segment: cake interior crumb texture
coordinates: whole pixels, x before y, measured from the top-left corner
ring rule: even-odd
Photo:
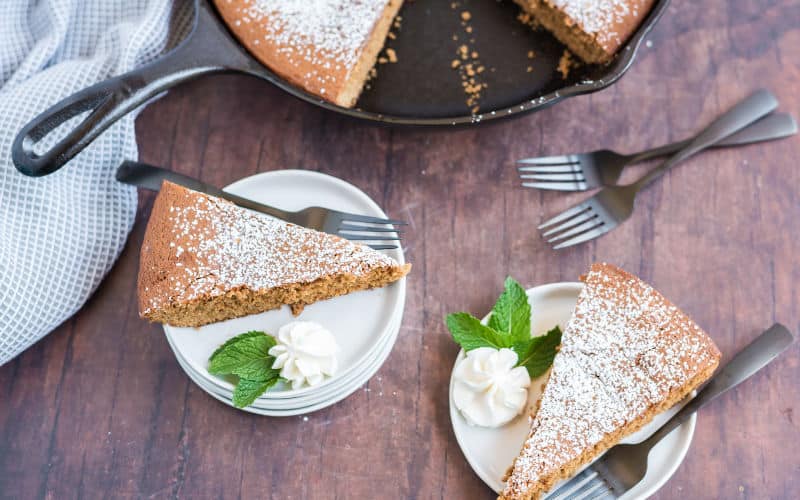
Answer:
[[[138,289],[140,315],[153,321],[179,326],[197,326],[278,308],[288,304],[297,315],[307,304],[360,290],[381,287],[402,278],[410,271],[410,264],[402,265],[387,255],[360,244],[332,235],[297,226],[235,205],[230,202],[165,182],[155,201],[141,250]]]
[[[549,31],[578,57],[588,63],[605,63],[611,60],[620,48],[638,28],[653,6],[655,0],[515,0],[523,10],[533,15],[539,24]]]
[[[213,0],[218,11],[238,40],[260,61],[287,81],[321,98],[344,107],[354,106],[383,46],[392,23],[403,2],[399,0]]]
[[[711,339],[698,326],[653,288],[626,272],[609,264],[594,264],[587,275],[574,312],[565,330],[537,411],[532,419],[530,432],[506,479],[506,487],[499,497],[506,500],[537,499],[560,481],[572,477],[580,468],[678,402],[711,376],[719,363],[720,353]]]

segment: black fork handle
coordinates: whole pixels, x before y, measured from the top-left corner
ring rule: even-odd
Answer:
[[[675,165],[727,137],[742,130],[770,113],[778,106],[778,102],[774,95],[764,89],[760,89],[735,105],[716,119],[691,140],[687,146],[676,153],[659,166],[651,170],[639,179],[628,186],[636,190],[640,189],[662,175]]]
[[[233,71],[257,73],[260,68],[228,33],[206,1],[198,1],[196,5],[195,25],[189,35],[174,49],[151,63],[124,74],[103,81],[65,98],[37,116],[18,133],[12,145],[12,160],[18,170],[28,176],[43,176],[56,171],[85,148],[104,131],[123,116],[166,90],[179,84],[206,74]],[[44,151],[35,152],[36,144],[70,119],[87,112],[87,116],[72,127],[60,141]]]

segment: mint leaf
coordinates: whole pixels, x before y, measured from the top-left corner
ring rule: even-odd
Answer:
[[[516,366],[524,366],[527,370],[531,378],[535,378],[541,375],[551,366],[558,347],[561,342],[561,337],[562,333],[560,328],[556,326],[544,335],[530,338],[526,341],[516,343],[512,348],[517,354],[519,359]]]
[[[234,405],[238,408],[243,408],[251,404],[263,393],[278,382],[278,376],[264,381],[252,380],[241,378],[235,388],[232,399]]]
[[[209,359],[209,362],[221,352],[231,345],[245,338],[257,336],[262,336],[267,334],[261,331],[250,331],[245,333],[241,334],[230,339],[224,343],[213,352]]]
[[[509,339],[488,326],[484,325],[476,318],[465,312],[449,314],[446,318],[446,324],[455,342],[459,344],[466,352],[481,347],[492,347],[498,349],[505,347],[511,347],[512,344]]]
[[[526,341],[531,337],[530,329],[531,309],[526,292],[522,286],[510,276],[505,279],[505,288],[495,304],[488,322],[488,326],[497,331],[509,335],[511,344]]]
[[[274,357],[267,352],[277,343],[274,338],[262,332],[249,332],[233,338],[227,342],[213,354],[209,361],[209,372],[216,375],[231,374],[254,381],[266,381],[278,376],[278,370],[273,370]]]

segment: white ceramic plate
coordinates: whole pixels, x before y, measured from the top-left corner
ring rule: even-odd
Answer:
[[[363,372],[383,351],[390,342],[395,331],[399,328],[402,318],[402,310],[398,315],[393,319],[390,327],[384,334],[365,360],[355,369],[350,371],[344,376],[337,376],[329,383],[319,385],[309,391],[295,396],[282,398],[272,398],[264,397],[267,393],[258,398],[252,405],[271,409],[294,408],[319,401],[340,390]],[[210,381],[204,378],[202,374],[191,368],[176,347],[168,335],[167,340],[175,355],[192,374],[195,378],[199,378],[215,392],[229,399],[232,398],[233,392],[214,380]],[[231,381],[235,382],[235,377],[231,377]]]
[[[364,375],[385,352],[393,346],[396,333],[399,329],[402,317],[395,318],[389,333],[364,365],[353,371],[345,377],[337,377],[336,381],[319,389],[296,397],[275,399],[259,398],[251,406],[267,410],[279,410],[300,408],[329,400],[347,389],[358,380],[362,379]],[[233,392],[202,380],[202,376],[193,370],[182,357],[180,353],[175,351],[176,356],[184,369],[194,380],[199,378],[208,389],[221,396],[230,402]]]
[[[165,325],[164,329],[170,342],[193,372],[208,383],[232,391],[234,386],[231,380],[211,375],[207,370],[208,359],[215,349],[231,337],[250,330],[260,330],[275,334],[279,327],[295,319],[314,321],[323,325],[333,333],[341,349],[339,362],[343,369],[334,377],[313,388],[306,387],[295,390],[279,385],[261,398],[274,399],[294,397],[319,390],[363,366],[375,353],[382,340],[391,334],[391,321],[403,311],[406,287],[404,278],[384,288],[354,293],[309,305],[296,319],[287,307],[263,313],[212,324],[198,328],[181,328]],[[380,217],[387,217],[377,204],[355,186],[336,178],[315,172],[298,170],[284,170],[264,173],[243,179],[228,186],[226,190],[245,197],[289,210],[298,210],[308,206],[323,206],[349,212]],[[385,252],[403,264],[404,256],[400,249]]]
[[[493,429],[470,426],[453,404],[453,380],[451,374],[450,393],[450,415],[455,435],[463,454],[474,471],[490,488],[499,493],[504,487],[502,477],[518,454],[527,436],[529,428],[527,411],[504,427]],[[691,443],[696,421],[694,414],[689,420],[661,441],[651,452],[647,474],[641,483],[621,497],[626,500],[643,499],[653,494],[670,478],[682,461]],[[579,293],[583,285],[579,283],[557,283],[535,287],[527,291],[532,308],[531,328],[534,333],[542,334],[558,324],[563,330],[572,314]],[[640,442],[651,434],[673,414],[677,411],[677,407],[655,417],[649,425],[622,441],[628,443]],[[532,381],[528,399],[529,410],[541,395],[541,386],[545,376]],[[457,357],[456,363],[464,357],[463,349]]]
[[[246,412],[273,417],[304,415],[330,406],[344,399],[360,388],[364,384],[379,370],[391,352],[399,333],[399,323],[384,349],[354,381],[323,401],[318,402],[295,408],[277,409],[270,409],[251,406],[241,409]],[[216,388],[203,380],[191,371],[179,357],[178,362],[190,378],[208,394],[229,406],[233,406],[230,398],[217,392]]]

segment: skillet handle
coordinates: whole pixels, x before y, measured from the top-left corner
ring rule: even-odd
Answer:
[[[105,80],[65,98],[37,116],[18,133],[12,145],[12,160],[18,170],[25,175],[37,177],[55,172],[85,148],[104,131],[123,116],[169,88],[202,75],[228,71],[245,71],[252,66],[252,62],[216,18],[206,1],[197,2],[195,26],[183,42],[171,51],[150,63],[127,73]],[[44,151],[39,151],[36,144],[71,119],[87,112],[87,116],[71,127],[64,137]]]

